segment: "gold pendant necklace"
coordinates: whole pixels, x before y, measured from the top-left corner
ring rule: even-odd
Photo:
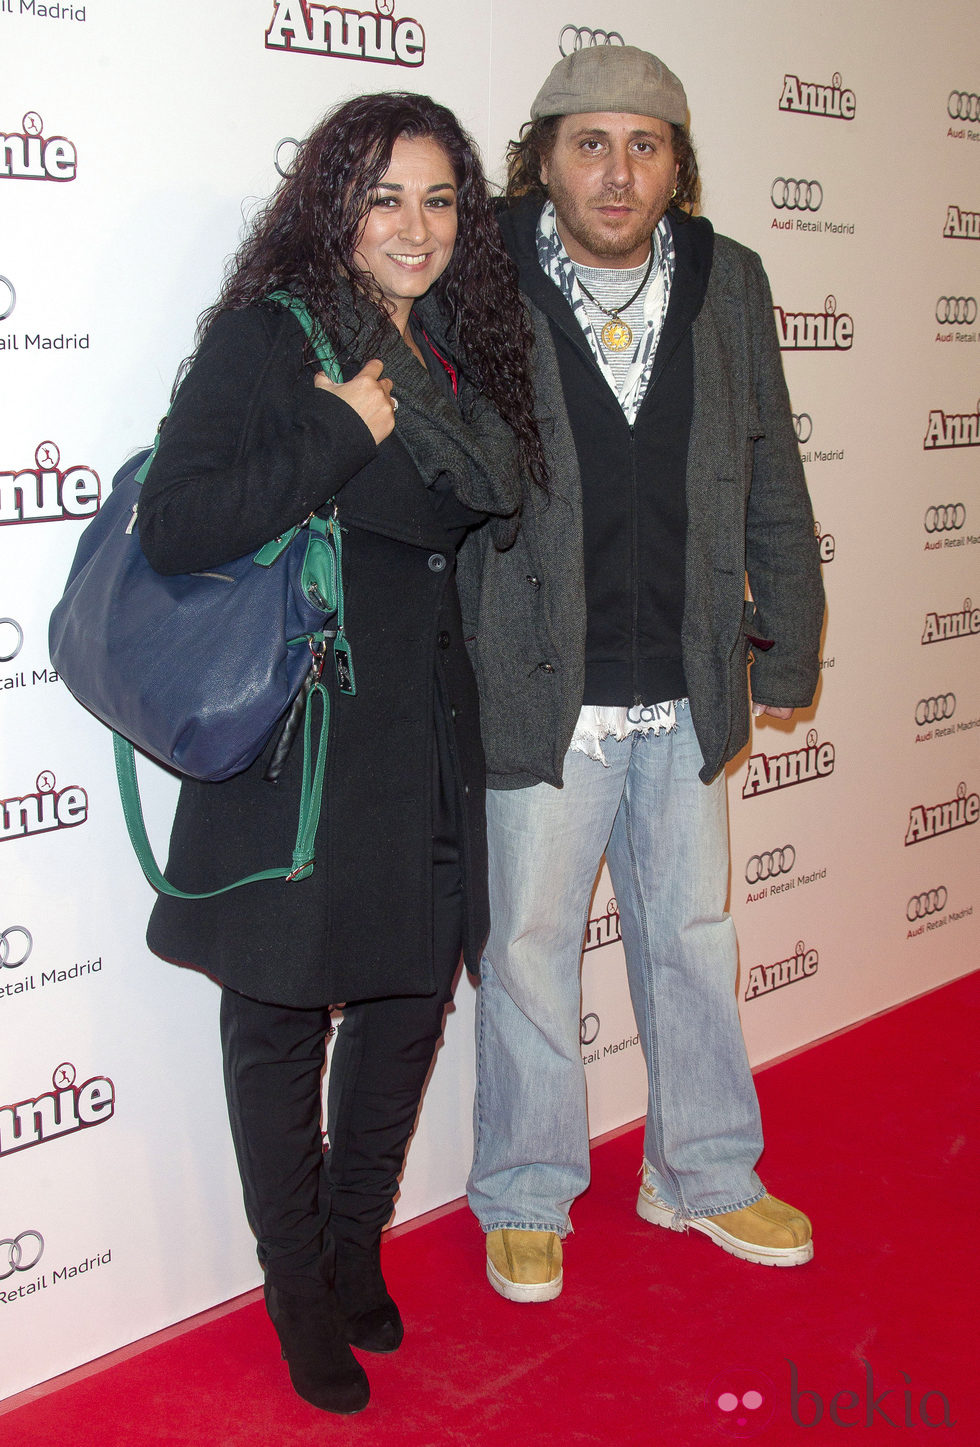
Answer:
[[[645,288],[651,272],[655,253],[652,243],[650,256],[645,273],[638,287],[627,301],[612,309],[603,306],[586,287],[580,276],[576,275],[579,287],[593,304],[610,319],[602,328],[600,335],[601,342],[607,349],[619,351],[627,349],[632,343],[634,334],[632,329],[620,314],[635,302]]]
[[[611,320],[604,325],[600,334],[602,344],[608,349],[617,351],[626,349],[631,345],[633,338],[633,332],[630,326],[615,313],[611,313]]]

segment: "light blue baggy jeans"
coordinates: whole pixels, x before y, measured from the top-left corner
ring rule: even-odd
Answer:
[[[482,963],[478,1008],[474,1162],[468,1183],[469,1204],[486,1231],[502,1228],[570,1230],[569,1207],[589,1182],[589,1142],[585,1076],[580,1047],[580,963],[591,893],[604,851],[618,903],[630,990],[650,1087],[643,1149],[663,1201],[685,1218],[739,1210],[765,1194],[754,1168],[762,1149],[761,1121],[738,1015],[736,996],[737,947],[733,921],[725,910],[729,862],[725,778],[706,785],[697,777],[703,762],[687,706],[677,708],[677,730],[657,736],[633,734],[601,743],[609,767],[578,752],[566,755],[563,789],[545,785],[488,792],[491,932]]]

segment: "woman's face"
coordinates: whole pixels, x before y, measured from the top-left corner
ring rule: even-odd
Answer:
[[[456,184],[452,166],[444,149],[432,137],[411,139],[403,136],[395,141],[389,166],[377,187],[354,254],[358,264],[375,279],[390,307],[395,325],[404,333],[414,300],[424,294],[444,271],[451,258],[457,234]]]

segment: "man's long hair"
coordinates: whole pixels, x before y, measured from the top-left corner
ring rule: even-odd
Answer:
[[[507,153],[507,199],[512,204],[526,196],[547,200],[547,189],[541,178],[541,165],[552,153],[562,116],[551,116],[525,123],[517,140],[509,142]],[[692,213],[700,200],[700,179],[695,151],[688,127],[670,123],[673,152],[678,165],[677,190],[671,204],[679,210]]]
[[[379,285],[356,262],[355,253],[362,227],[399,137],[435,140],[447,154],[457,183],[458,232],[451,260],[431,290],[451,320],[457,351],[454,360],[465,377],[490,400],[518,440],[523,467],[535,482],[545,486],[547,471],[534,418],[530,362],[532,330],[518,291],[516,270],[502,245],[477,149],[452,112],[422,94],[394,92],[356,96],[327,115],[302,143],[288,175],[253,220],[246,237],[230,265],[218,299],[198,320],[197,346],[220,312],[253,304],[278,288],[300,295],[328,337],[336,335],[340,312],[337,281],[347,282],[355,295],[379,312],[379,329],[388,313]]]

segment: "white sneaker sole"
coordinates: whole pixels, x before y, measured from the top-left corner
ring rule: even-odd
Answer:
[[[685,1218],[684,1223],[685,1228],[697,1231],[705,1235],[723,1250],[736,1257],[753,1263],[777,1267],[791,1267],[804,1264],[814,1257],[812,1240],[799,1247],[771,1248],[753,1245],[733,1236],[715,1223],[705,1218]],[[671,1230],[674,1214],[671,1209],[651,1199],[641,1188],[636,1207],[639,1217],[651,1223]]]
[[[561,1293],[563,1284],[563,1269],[554,1280],[546,1283],[527,1284],[514,1282],[496,1270],[492,1262],[487,1258],[487,1277],[492,1287],[503,1297],[516,1303],[531,1303],[552,1300]]]

